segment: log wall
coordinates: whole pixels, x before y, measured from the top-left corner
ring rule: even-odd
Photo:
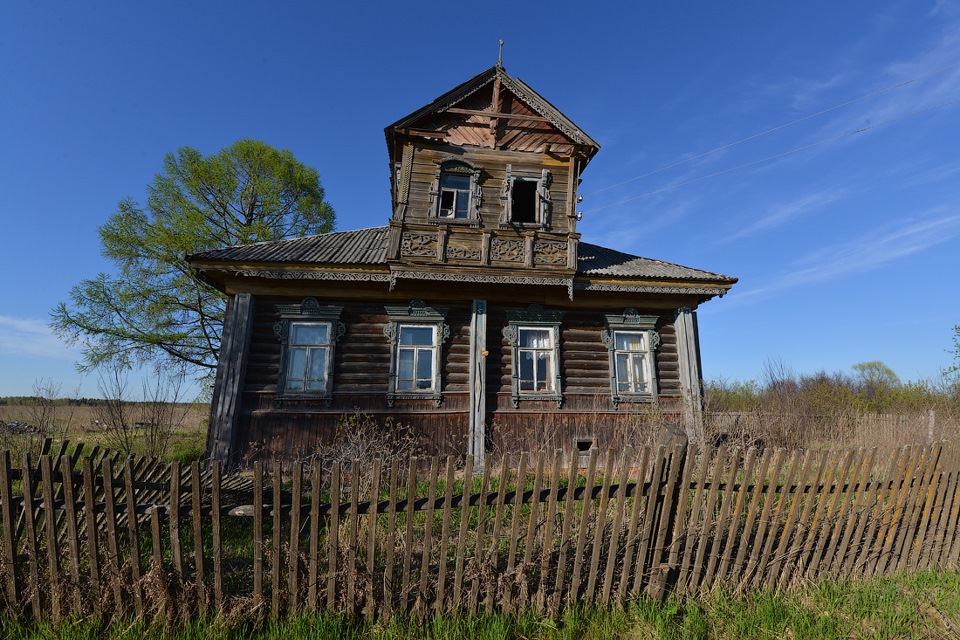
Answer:
[[[465,454],[469,420],[469,390],[470,304],[449,304],[446,319],[451,334],[442,347],[441,406],[431,399],[397,398],[391,408],[387,402],[391,345],[383,331],[389,320],[383,304],[321,300],[321,304],[343,304],[341,319],[347,330],[336,346],[332,382],[332,400],[282,397],[277,390],[281,361],[281,345],[272,328],[279,318],[276,305],[295,303],[301,299],[262,296],[257,299],[234,445],[234,462],[275,454],[289,458],[303,457],[337,437],[338,426],[358,411],[379,423],[417,435],[424,452]],[[570,450],[577,438],[589,438],[596,447],[617,447],[625,434],[640,432],[654,435],[664,421],[676,422],[680,411],[675,336],[668,314],[657,323],[662,343],[655,356],[660,400],[653,413],[651,404],[621,402],[618,409],[611,403],[609,354],[601,339],[604,318],[600,312],[569,311],[561,323],[560,359],[563,401],[559,409],[554,401],[524,400],[514,409],[512,401],[512,349],[502,332],[507,323],[506,309],[490,302],[487,348],[487,421],[488,447],[509,450],[546,447]]]

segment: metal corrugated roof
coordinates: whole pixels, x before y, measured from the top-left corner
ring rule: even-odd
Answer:
[[[388,226],[349,231],[336,232],[293,239],[258,243],[202,252],[188,256],[192,260],[208,260],[246,262],[281,262],[296,263],[386,265]],[[736,278],[653,259],[645,258],[584,242],[578,244],[578,275],[645,278],[652,279],[708,281],[730,283],[736,282]]]
[[[387,226],[365,229],[330,233],[285,240],[271,241],[230,247],[202,252],[188,256],[188,260],[221,260],[230,261],[311,263],[334,264],[386,264]]]
[[[721,282],[737,282],[736,278],[711,272],[691,268],[658,260],[640,257],[581,241],[578,246],[578,275],[653,278],[658,279],[712,281]]]

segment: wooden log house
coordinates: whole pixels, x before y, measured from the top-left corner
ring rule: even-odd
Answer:
[[[189,256],[196,274],[229,296],[210,420],[209,453],[218,460],[238,462],[256,446],[285,457],[304,455],[329,438],[345,416],[359,410],[376,420],[414,426],[434,453],[473,453],[479,459],[493,448],[545,447],[549,449],[611,445],[616,430],[643,424],[651,410],[696,436],[702,401],[696,311],[698,305],[729,290],[736,278],[628,254],[580,241],[575,208],[580,175],[600,146],[538,93],[497,64],[386,128],[393,210],[388,226],[211,250]]]

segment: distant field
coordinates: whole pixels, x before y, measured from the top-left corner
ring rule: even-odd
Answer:
[[[102,414],[101,407],[86,405],[77,406],[60,403],[45,408],[26,404],[0,405],[0,448],[18,452],[33,447],[47,435],[57,441],[68,440],[74,443],[83,442],[90,446],[97,445],[110,447],[109,436],[97,421]],[[209,405],[196,403],[178,405],[177,417],[183,416],[182,423],[172,432],[166,458],[181,460],[195,458],[202,454],[205,442]],[[137,444],[142,438],[143,429],[135,428],[132,435],[137,453],[144,453],[143,447]]]

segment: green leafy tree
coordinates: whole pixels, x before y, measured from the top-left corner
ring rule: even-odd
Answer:
[[[948,377],[955,377],[960,378],[960,325],[958,325],[953,327],[953,348],[949,351],[953,357],[953,363],[944,370],[944,375]]]
[[[208,157],[188,146],[166,156],[163,169],[148,186],[145,206],[128,197],[119,203],[117,210],[99,230],[103,255],[116,267],[114,273],[102,273],[71,288],[70,301],[59,303],[51,313],[53,330],[68,342],[83,344],[83,360],[77,366],[86,372],[104,364],[132,365],[169,360],[199,371],[216,368],[226,297],[196,277],[185,258],[188,254],[226,246],[302,236],[333,230],[335,218],[315,170],[297,161],[289,151],[276,149],[260,141],[244,139]]]

